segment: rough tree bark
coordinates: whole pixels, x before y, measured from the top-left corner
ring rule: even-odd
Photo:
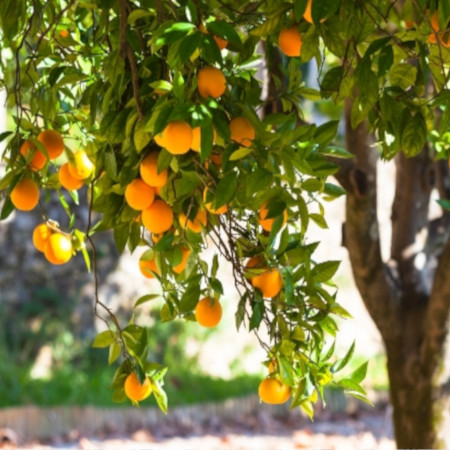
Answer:
[[[396,157],[396,181],[394,201],[392,207],[392,227],[391,256],[388,262],[383,262],[381,255],[379,229],[377,217],[377,187],[376,174],[377,150],[371,146],[370,137],[364,122],[354,129],[350,125],[351,102],[347,102],[345,110],[346,118],[346,141],[348,150],[356,156],[351,163],[345,164],[337,175],[338,180],[347,191],[344,242],[349,252],[355,282],[366,306],[380,332],[386,348],[395,434],[398,448],[436,448],[437,442],[436,400],[439,393],[437,377],[442,361],[450,303],[450,248],[447,229],[448,217],[446,213],[438,220],[430,221],[428,217],[431,190],[436,187],[442,192],[448,192],[446,178],[448,172],[443,165],[433,163],[427,146],[417,157],[407,159],[401,154]]]

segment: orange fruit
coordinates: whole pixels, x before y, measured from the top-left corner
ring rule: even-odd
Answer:
[[[61,135],[58,131],[54,130],[45,130],[38,134],[37,139],[44,147],[50,159],[55,159],[60,156],[63,152],[65,147],[64,146],[64,142]]]
[[[270,374],[271,373],[275,372],[277,363],[276,359],[272,359],[269,364],[268,366],[268,370]]]
[[[156,199],[150,206],[142,211],[142,221],[145,227],[152,233],[158,234],[164,232],[168,230],[172,227],[174,218],[173,212],[170,206],[161,199]]]
[[[313,24],[312,13],[312,0],[308,0],[308,1],[303,17],[305,20],[311,24]],[[325,20],[325,18],[322,18],[320,21],[322,24]]]
[[[178,274],[179,274],[184,271],[189,256],[191,252],[189,248],[185,247],[182,247],[181,249],[182,255],[182,259],[180,263],[173,267],[173,271]]]
[[[125,199],[128,205],[133,209],[141,211],[149,207],[153,203],[155,195],[155,189],[147,184],[141,179],[137,178],[127,185],[125,191]]]
[[[207,222],[207,215],[206,211],[199,209],[196,216],[194,220],[188,219],[184,213],[180,213],[179,217],[179,221],[180,225],[184,228],[188,228],[192,231],[199,234],[202,230],[202,226],[206,228]]]
[[[213,298],[205,297],[199,301],[195,309],[195,316],[198,323],[203,326],[208,328],[216,326],[220,322],[222,315],[222,309],[221,305],[219,301]]]
[[[162,132],[161,134],[155,135],[154,138],[155,142],[161,147],[165,148],[165,143],[164,138]]]
[[[225,39],[219,36],[215,35],[213,35],[213,38],[220,50],[222,50],[226,48],[228,44],[228,41]]]
[[[203,199],[205,206],[205,207],[210,213],[219,215],[222,214],[226,213],[228,210],[228,206],[225,204],[220,207],[217,209],[212,208],[212,200],[211,202],[207,202],[208,192],[208,188],[205,188],[203,192]]]
[[[203,98],[211,97],[215,99],[221,96],[225,92],[226,88],[226,78],[221,70],[211,66],[207,66],[199,70],[197,77],[197,87],[200,94]]]
[[[405,26],[407,30],[408,28],[408,30],[414,27],[415,23],[412,21],[405,20]]]
[[[58,178],[60,183],[65,189],[70,190],[77,190],[81,188],[83,184],[83,181],[73,177],[69,169],[69,163],[64,163],[60,168],[58,172]]]
[[[276,296],[281,291],[282,285],[282,278],[280,273],[278,269],[272,268],[273,269],[268,269],[264,272],[251,278],[252,285],[257,288],[262,292],[263,297],[271,298]]]
[[[260,384],[258,389],[258,393],[260,398],[262,402],[269,404],[283,404],[289,399],[291,392],[290,387],[282,383],[278,380],[273,378],[265,378]]]
[[[440,29],[438,16],[438,12],[439,11],[435,10],[430,19],[430,23],[433,30],[435,31],[439,31]]]
[[[72,243],[70,238],[60,233],[52,233],[47,240],[45,244],[44,251],[44,255],[48,261],[55,265],[59,265],[63,264],[67,262],[71,259],[73,252],[73,248]]]
[[[149,378],[147,376],[143,384],[141,384],[136,372],[132,372],[126,377],[124,385],[124,390],[127,397],[131,400],[137,402],[141,401],[147,398],[151,395],[152,391],[152,386]]]
[[[62,29],[59,33],[60,37],[65,38],[66,38],[70,35],[69,34],[68,30],[64,29]]]
[[[38,170],[42,169],[45,165],[48,158],[39,150],[36,147],[32,142],[33,141],[28,140],[23,142],[20,148],[20,153],[28,160],[29,154],[33,154],[30,163],[29,161],[29,166],[34,170]]]
[[[13,189],[10,195],[11,200],[16,209],[23,211],[30,211],[35,208],[38,203],[39,199],[39,189],[35,182],[29,178],[24,178],[20,181],[19,181]]]
[[[432,33],[429,35],[428,42],[432,44],[436,44],[437,43],[437,39],[435,34],[433,33]]]
[[[286,28],[282,29],[279,35],[278,41],[280,49],[286,56],[292,57],[296,57],[300,56],[301,52],[302,42],[302,37],[296,25],[290,28]]]
[[[306,21],[312,24],[313,23],[312,16],[312,0],[308,0],[307,4],[303,17]]]
[[[73,163],[69,163],[69,169],[73,177],[80,180],[84,180],[90,177],[94,170],[94,165],[90,159],[85,151],[81,150],[74,154],[74,159]]]
[[[42,223],[35,227],[35,228],[32,235],[32,240],[33,244],[38,251],[43,252],[44,252],[46,242],[52,233],[52,230],[48,227],[46,223]]]
[[[94,166],[85,151],[80,150],[74,156],[74,165],[69,164],[69,170],[72,176],[77,179],[82,180],[88,179],[94,170]]]
[[[247,118],[243,117],[238,117],[231,120],[229,126],[232,140],[245,147],[251,147],[252,142],[255,138],[255,130],[251,123]]]
[[[147,278],[154,278],[154,274],[152,272],[159,274],[159,271],[157,267],[155,259],[145,260],[141,258],[139,262],[139,267],[142,274]]]
[[[157,164],[159,152],[151,152],[143,159],[140,165],[140,174],[145,183],[150,186],[157,187],[161,187],[165,185],[167,181],[168,175],[167,168],[160,172],[158,172],[158,168]]]
[[[261,206],[261,207],[259,211],[259,222],[263,229],[266,231],[270,232],[276,219],[277,218],[270,218],[266,219],[267,216],[269,211],[268,210],[266,206],[267,202]],[[282,226],[284,226],[287,221],[287,212],[285,209],[283,212],[283,221]]]
[[[164,148],[170,153],[174,155],[186,154],[189,151],[192,144],[193,135],[191,126],[186,121],[174,121],[169,123],[163,131],[161,139],[157,135],[156,139],[157,143],[161,143]]]

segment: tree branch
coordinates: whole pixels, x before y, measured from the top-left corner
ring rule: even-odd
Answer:
[[[398,340],[397,314],[395,288],[388,282],[387,269],[382,260],[377,215],[376,186],[376,174],[377,150],[369,146],[369,138],[366,123],[362,123],[354,130],[351,125],[351,102],[347,101],[345,108],[346,126],[346,139],[347,149],[355,155],[354,166],[347,171],[347,179],[342,183],[344,187],[349,184],[346,208],[346,222],[344,230],[344,240],[349,252],[350,259],[355,281],[364,302],[382,335],[386,344]]]

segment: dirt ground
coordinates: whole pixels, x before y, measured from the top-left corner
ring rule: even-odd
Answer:
[[[125,434],[115,434],[113,430],[107,430],[95,436],[84,436],[75,430],[67,436],[57,437],[47,442],[29,442],[19,447],[38,449],[59,448],[91,450],[97,449],[188,450],[245,450],[338,449],[395,449],[395,444],[392,438],[392,428],[388,410],[373,410],[352,415],[332,414],[323,415],[312,422],[302,417],[271,417],[263,412],[253,416],[238,416],[234,419],[223,421],[214,418],[201,425],[166,424],[155,429],[141,429]]]

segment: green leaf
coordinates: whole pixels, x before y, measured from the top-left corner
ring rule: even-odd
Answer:
[[[350,377],[354,382],[359,383],[363,381],[366,376],[367,372],[368,365],[368,361],[366,361],[353,372],[350,375]]]
[[[319,214],[313,213],[309,215],[310,219],[314,221],[318,226],[324,229],[327,229],[328,227],[328,226],[324,218]]]
[[[315,282],[325,282],[332,278],[336,272],[340,264],[340,261],[327,261],[316,265],[311,272],[311,276]]]
[[[108,365],[112,365],[119,357],[122,349],[120,345],[116,343],[114,343],[110,345],[109,350],[108,361]]]
[[[446,210],[450,210],[450,200],[444,199],[438,199],[437,202],[442,208]]]
[[[319,1],[313,1],[311,8],[311,14],[314,24],[319,24],[321,19],[332,16],[338,9],[342,0],[321,0]]]
[[[354,341],[349,349],[343,359],[337,362],[337,366],[333,372],[337,372],[343,369],[348,363],[352,357],[354,353],[355,347],[355,341]]]
[[[114,239],[119,253],[122,253],[124,250],[128,239],[129,233],[129,225],[130,224],[126,223],[124,224],[119,226],[114,229]]]
[[[327,122],[316,129],[314,136],[314,140],[322,147],[327,145],[335,138],[337,131],[338,126],[340,121],[333,121]]]
[[[346,390],[353,391],[363,395],[366,395],[366,391],[356,382],[351,379],[347,378],[347,379],[338,380],[337,385],[345,389]]]
[[[116,339],[116,335],[110,330],[105,330],[97,335],[93,342],[91,346],[94,348],[104,348],[109,346],[115,343]]]
[[[414,116],[409,116],[405,125],[402,131],[401,140],[402,152],[408,157],[412,157],[421,152],[426,142],[427,136],[427,126],[424,118],[421,113],[417,112]]]
[[[167,414],[168,410],[168,401],[166,392],[164,390],[159,382],[155,380],[151,379],[151,382],[156,401],[159,407],[164,414]]]
[[[216,191],[213,206],[216,209],[228,203],[233,197],[236,191],[237,186],[238,174],[234,172],[231,172],[219,181]]]
[[[219,36],[231,42],[238,44],[243,44],[238,34],[233,26],[227,22],[220,20],[215,20],[215,21],[208,23],[207,26],[208,31],[215,35]]]
[[[183,295],[179,305],[179,309],[181,313],[185,313],[193,311],[199,300],[200,294],[200,288],[198,284],[193,284],[195,285],[190,285]]]
[[[190,57],[201,44],[202,38],[202,33],[199,31],[197,31],[185,37],[182,41],[179,47],[179,54],[178,59],[181,64],[185,64]]]
[[[264,312],[264,306],[263,302],[255,302],[254,307],[253,305],[252,315],[250,319],[249,330],[258,329],[261,322],[263,318]]]
[[[235,161],[244,158],[253,152],[253,149],[244,147],[242,147],[232,153],[229,158],[230,161]]]
[[[141,296],[136,302],[134,306],[134,308],[136,308],[141,305],[147,302],[155,299],[160,297],[160,295],[156,294],[146,294],[148,295]]]
[[[127,20],[129,25],[133,25],[137,20],[147,17],[155,15],[155,11],[154,10],[136,9],[135,8],[128,16]]]

